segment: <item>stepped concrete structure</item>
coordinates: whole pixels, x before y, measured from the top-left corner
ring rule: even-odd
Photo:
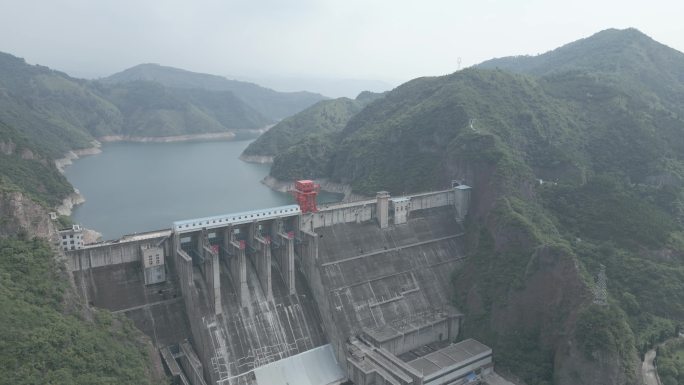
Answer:
[[[332,384],[349,380],[359,384],[434,384],[467,382],[491,369],[491,349],[471,339],[454,345],[458,339],[462,315],[450,304],[450,273],[464,258],[462,247],[462,222],[468,210],[470,187],[460,185],[451,189],[397,197],[381,191],[375,199],[326,205],[311,213],[303,213],[298,205],[285,206],[174,222],[170,229],[134,235],[65,252],[76,285],[90,304],[126,315],[153,340],[174,383],[203,384]]]

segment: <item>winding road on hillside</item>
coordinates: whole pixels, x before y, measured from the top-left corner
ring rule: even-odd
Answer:
[[[642,374],[643,380],[645,385],[661,385],[657,376],[656,370],[653,364],[653,362],[656,356],[656,351],[657,350],[653,349],[646,352],[644,360],[642,364]]]

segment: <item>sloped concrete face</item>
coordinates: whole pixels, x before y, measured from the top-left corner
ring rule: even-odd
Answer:
[[[243,307],[238,293],[233,289],[234,285],[226,263],[222,266],[221,281],[223,314],[214,318],[209,314],[201,316],[205,321],[203,333],[206,337],[207,345],[205,350],[209,352],[206,361],[212,363],[208,375],[215,383],[236,385],[257,384],[253,370],[258,367],[302,353],[325,344],[326,340],[318,310],[312,295],[307,290],[307,285],[301,272],[295,275],[297,290],[296,295],[290,295],[290,291],[281,277],[281,272],[276,270],[276,266],[272,265],[272,300],[263,290],[254,265],[248,262],[246,269],[249,302]]]
[[[343,342],[350,336],[363,335],[394,354],[398,354],[437,340],[453,340],[457,337],[460,314],[450,305],[450,274],[463,258],[461,242],[462,229],[455,219],[453,209],[443,208],[417,211],[411,214],[412,218],[405,224],[382,229],[375,223],[343,224],[317,229],[318,241],[317,269],[311,269],[317,276],[309,277],[319,304],[327,301],[328,311],[322,314],[339,361],[343,362],[344,353]]]

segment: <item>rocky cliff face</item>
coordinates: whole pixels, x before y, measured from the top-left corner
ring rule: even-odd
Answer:
[[[514,373],[528,384],[545,384],[574,385],[578,384],[613,385],[631,384],[636,380],[627,374],[634,362],[627,362],[615,352],[596,351],[592,360],[581,350],[575,332],[579,312],[593,300],[592,292],[582,275],[582,266],[571,250],[549,238],[540,238],[538,229],[543,226],[554,226],[541,219],[534,223],[536,204],[533,182],[525,178],[504,182],[494,166],[485,162],[474,162],[452,157],[444,166],[448,178],[464,181],[473,187],[467,229],[468,259],[463,267],[455,273],[454,278],[457,306],[466,316],[463,327],[464,337],[475,337],[492,346],[495,352],[495,359],[502,372]]]
[[[579,350],[575,340],[570,340],[559,345],[555,353],[554,365],[555,371],[556,384],[561,385],[592,384],[609,384],[614,385],[625,384],[642,385],[638,380],[639,376],[636,370],[626,371],[620,363],[620,358],[616,353],[601,352],[589,357]],[[635,369],[639,367],[641,363],[636,355],[629,364]]]
[[[48,210],[25,195],[20,192],[0,192],[0,237],[16,236],[21,234],[25,234],[49,240],[56,235],[56,230],[54,225],[49,216]]]

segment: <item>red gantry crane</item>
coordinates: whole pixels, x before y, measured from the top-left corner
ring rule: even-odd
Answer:
[[[297,203],[300,207],[302,213],[313,212],[318,212],[316,198],[318,193],[320,190],[320,185],[315,183],[310,180],[299,180],[295,182],[295,186],[294,195]]]

